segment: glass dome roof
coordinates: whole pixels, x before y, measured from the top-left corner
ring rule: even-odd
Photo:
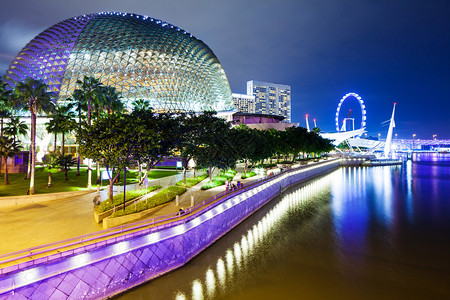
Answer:
[[[11,88],[27,77],[42,79],[57,96],[57,101],[66,101],[77,87],[76,81],[85,75],[97,77],[104,85],[114,86],[121,93],[124,100],[128,104],[136,99],[148,99],[155,110],[179,111],[224,110],[233,108],[231,92],[226,75],[217,58],[209,47],[189,33],[175,26],[154,18],[130,13],[105,12],[70,18],[52,26],[41,33],[28,43],[15,58],[5,76],[5,80]]]

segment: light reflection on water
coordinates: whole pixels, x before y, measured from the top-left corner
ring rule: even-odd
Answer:
[[[233,275],[236,272],[240,272],[248,258],[252,253],[253,248],[259,246],[258,243],[264,242],[264,236],[272,231],[283,216],[294,207],[300,205],[305,201],[309,200],[315,194],[322,190],[327,188],[331,177],[327,176],[291,193],[286,194],[280,202],[274,207],[256,224],[255,224],[242,235],[239,242],[234,243],[233,247],[226,250],[224,257],[219,257],[217,260],[215,273],[211,268],[206,269],[205,280],[201,282],[201,277],[192,280],[192,299],[203,299],[203,297],[214,298],[215,294],[224,291],[216,291],[215,278],[218,278],[218,286],[222,287],[226,289],[227,284],[232,283]],[[178,291],[177,297],[187,298],[186,292]],[[203,285],[205,286],[207,293],[203,293]],[[233,262],[236,262],[235,266]]]
[[[362,168],[342,168],[305,186],[290,190],[280,199],[271,202],[182,268],[166,275],[121,296],[124,299],[309,299],[390,299],[397,298],[420,299],[439,299],[450,298],[450,293],[447,286],[450,281],[450,259],[450,239],[448,235],[450,228],[450,205],[446,195],[450,179],[450,166],[424,165],[408,161],[402,166]]]

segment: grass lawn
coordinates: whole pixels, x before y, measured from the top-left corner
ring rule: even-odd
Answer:
[[[206,174],[198,176],[186,178],[186,184],[183,183],[183,180],[180,181],[175,184],[178,186],[183,186],[187,188],[189,188],[197,184],[207,178],[209,176]]]
[[[80,170],[80,176],[76,176],[76,168],[72,168],[68,173],[68,181],[64,181],[64,172],[60,171],[57,169],[51,169],[52,175],[52,184],[51,188],[47,188],[48,178],[48,169],[44,167],[37,167],[35,175],[35,190],[36,194],[40,194],[61,192],[86,190],[87,180],[87,169],[85,168]],[[25,174],[23,173],[19,173],[17,174],[8,174],[9,181],[10,185],[4,185],[4,174],[0,174],[0,196],[11,196],[26,195],[29,188],[29,180],[24,180]],[[180,172],[174,171],[153,170],[149,172],[149,180],[155,179],[167,176],[175,175]],[[137,180],[138,170],[129,170],[127,173],[127,184],[133,183],[137,183],[138,179]],[[92,172],[92,186],[96,188],[96,182],[97,178],[95,168]],[[123,171],[120,177],[119,184],[123,185]],[[103,180],[103,187],[109,184],[108,180]]]

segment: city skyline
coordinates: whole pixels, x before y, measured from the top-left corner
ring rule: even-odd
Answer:
[[[316,119],[318,127],[327,132],[334,131],[334,117],[339,100],[349,92],[358,93],[365,101],[367,112],[367,129],[370,135],[385,134],[388,128],[380,123],[389,119],[393,103],[398,102],[396,116],[396,132],[400,138],[411,138],[413,133],[419,139],[431,139],[434,134],[439,138],[450,138],[447,115],[450,105],[445,92],[450,78],[450,59],[447,54],[450,49],[449,19],[450,4],[445,1],[436,1],[431,4],[424,1],[397,1],[393,3],[373,3],[369,1],[344,1],[337,4],[332,1],[318,1],[313,3],[293,1],[283,1],[275,3],[267,1],[233,1],[224,3],[203,1],[144,4],[139,1],[129,1],[125,4],[118,1],[103,1],[60,4],[54,0],[38,2],[26,1],[4,4],[0,20],[0,74],[3,75],[14,57],[32,38],[50,26],[65,19],[84,14],[105,11],[132,12],[164,20],[186,30],[210,46],[218,58],[226,73],[233,93],[246,94],[246,81],[253,80],[291,85],[292,122],[296,122],[305,127],[305,114]]]

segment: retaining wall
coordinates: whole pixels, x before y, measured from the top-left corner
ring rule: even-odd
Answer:
[[[95,192],[95,190],[84,190],[82,191],[62,192],[58,193],[38,194],[30,195],[16,196],[0,197],[0,208],[12,207],[22,205],[26,205],[44,202],[58,200],[72,197],[79,196]]]
[[[340,166],[340,159],[316,164],[307,168],[293,169],[267,179],[228,195],[214,204],[188,216],[168,224],[128,234],[108,240],[85,246],[37,260],[0,270],[0,298],[12,299],[23,298],[39,299],[84,298],[105,298],[124,291],[183,265],[237,225],[283,190],[296,183],[330,171]]]

